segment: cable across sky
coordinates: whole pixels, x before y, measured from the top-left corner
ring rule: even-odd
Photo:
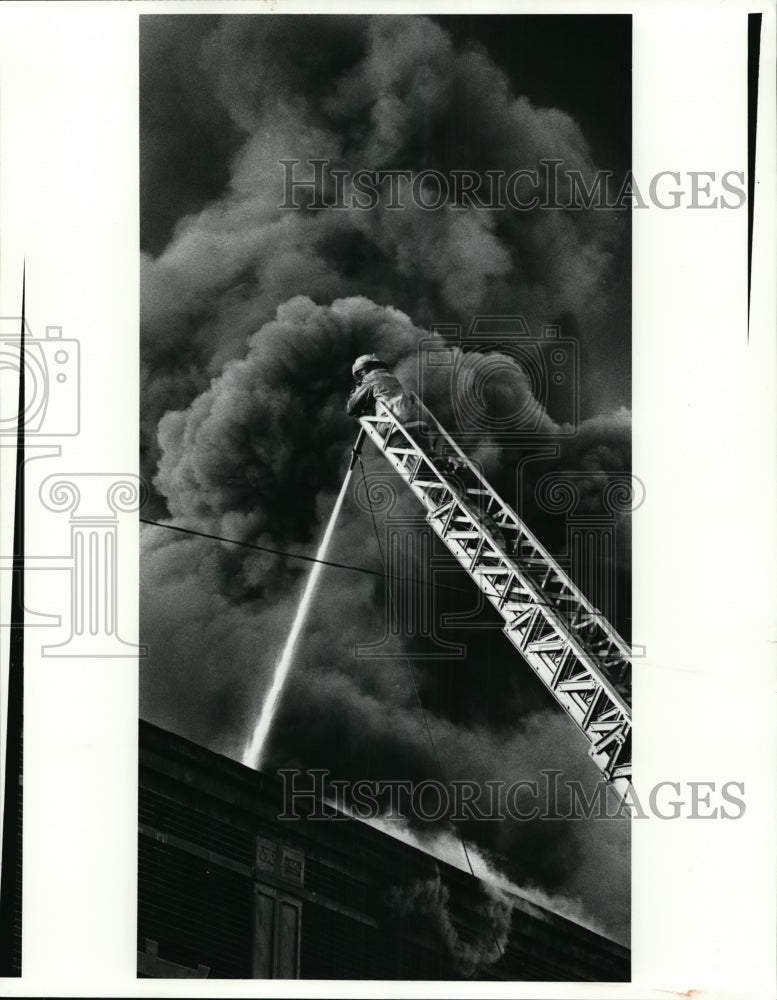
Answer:
[[[319,563],[331,567],[360,573],[404,583],[417,583],[432,582],[433,586],[444,589],[464,593],[469,593],[461,588],[435,581],[423,581],[405,577],[396,577],[388,573],[370,569],[365,567],[326,560],[313,556],[290,552],[241,540],[234,539],[181,526],[141,517],[138,519],[143,523],[182,533],[201,537],[293,559],[314,563]]]

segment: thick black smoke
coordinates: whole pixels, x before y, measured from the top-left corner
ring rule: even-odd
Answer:
[[[425,329],[430,322],[458,322],[467,327],[475,314],[522,314],[533,328],[566,318],[580,329],[588,376],[583,385],[584,416],[628,401],[626,266],[628,255],[627,217],[620,211],[425,211],[409,202],[403,211],[386,210],[387,198],[373,211],[290,211],[277,208],[284,201],[284,175],[279,160],[325,158],[337,169],[537,170],[540,158],[562,160],[564,171],[578,170],[589,182],[596,165],[580,127],[562,110],[536,107],[511,91],[507,77],[481,49],[457,50],[440,26],[423,17],[223,17],[201,43],[199,61],[189,59],[189,100],[214,116],[213,104],[224,109],[241,143],[231,160],[229,180],[220,196],[196,214],[180,219],[164,252],[142,259],[143,445],[150,473],[157,457],[156,423],[167,409],[185,407],[230,358],[243,355],[247,338],[274,316],[279,304],[301,293],[320,303],[357,294],[400,309]],[[185,19],[176,19],[188,47],[192,46]],[[171,128],[179,127],[179,114],[170,111]],[[160,46],[151,25],[146,32]]]
[[[269,759],[274,765],[328,767],[336,777],[351,779],[440,778],[440,767],[413,693],[417,684],[447,778],[476,781],[534,779],[543,768],[556,768],[590,786],[598,776],[560,714],[502,636],[495,614],[478,616],[492,627],[449,636],[467,645],[462,661],[414,659],[428,651],[421,642],[391,640],[378,660],[355,656],[356,645],[378,640],[386,629],[386,595],[382,581],[330,568],[318,592],[272,734]],[[252,337],[245,358],[227,363],[221,376],[184,411],[170,411],[160,422],[161,461],[156,481],[175,523],[245,541],[312,553],[341,480],[357,427],[342,409],[350,359],[372,346],[411,381],[416,346],[424,334],[402,314],[361,299],[338,300],[328,308],[299,297],[279,308],[277,318]],[[153,654],[144,674],[143,714],[233,756],[241,756],[296,609],[306,565],[274,555],[249,552],[152,528],[144,532],[143,624]],[[508,859],[506,870],[514,881],[564,895],[597,856],[607,824],[532,823],[472,824],[466,835]],[[383,569],[370,517],[357,488],[342,512],[331,557],[340,562]],[[448,576],[450,591],[436,591],[436,609],[471,607],[476,591],[461,574]],[[519,370],[510,386],[504,377],[492,384],[491,408],[529,391]],[[621,416],[581,428],[581,454],[588,456],[607,428],[615,435]],[[439,376],[426,382],[433,411],[444,413],[452,384]],[[488,441],[482,447],[497,474],[505,458],[499,445]],[[386,477],[385,462],[365,451],[367,476]],[[474,371],[487,362],[479,353],[460,357],[457,371]],[[408,490],[394,495],[399,512],[418,513]],[[403,658],[403,646],[414,655],[412,668]],[[608,882],[596,882],[590,891],[607,891]]]
[[[386,893],[387,908],[408,926],[415,927],[425,935],[436,941],[455,970],[464,978],[476,977],[495,964],[502,956],[509,934],[513,907],[509,896],[486,884],[483,888],[483,898],[474,911],[475,926],[465,938],[457,927],[451,911],[449,891],[437,871],[434,877],[419,879],[409,886],[391,886]]]
[[[474,432],[468,447],[500,491],[561,551],[563,531],[516,478],[521,452],[481,427],[463,425],[452,401],[451,375],[423,367],[418,348],[433,320],[468,323],[476,313],[522,313],[533,330],[568,316],[580,343],[583,424],[555,458],[544,458],[540,471],[572,470],[589,474],[581,489],[592,505],[602,476],[629,468],[627,301],[621,293],[622,219],[609,213],[390,212],[283,211],[280,159],[326,157],[345,169],[386,167],[513,170],[553,156],[589,176],[595,162],[580,128],[563,110],[538,108],[511,91],[506,77],[483,50],[458,51],[440,26],[423,18],[226,18],[215,21],[188,67],[173,69],[207,97],[202,114],[229,116],[233,153],[226,184],[199,213],[181,218],[163,251],[142,261],[143,465],[156,490],[154,511],[177,524],[287,551],[313,554],[343,476],[357,428],[344,412],[352,360],[361,353],[379,353],[452,430]],[[533,779],[542,768],[557,768],[591,788],[599,775],[552,701],[501,634],[495,614],[477,608],[477,594],[463,575],[446,574],[434,611],[475,612],[482,629],[450,629],[445,638],[467,646],[463,659],[427,659],[429,640],[388,638],[383,660],[354,655],[356,645],[380,641],[386,628],[386,589],[376,577],[327,568],[272,733],[268,758],[272,766],[326,767],[342,778]],[[142,674],[141,709],[143,716],[226,754],[240,758],[291,623],[307,569],[305,563],[148,527],[142,534],[141,630],[151,654]],[[626,823],[508,823],[467,825],[468,839],[503,858],[502,869],[511,881],[566,900],[579,899],[617,937],[628,935],[628,831]],[[369,512],[356,489],[347,499],[330,556],[338,561],[383,571]],[[529,381],[506,355],[501,372],[485,381],[488,413],[513,412],[533,397]],[[476,381],[488,358],[474,352],[456,355],[458,372]],[[391,516],[419,514],[409,490],[399,489]],[[365,448],[365,475],[386,478],[386,463]],[[441,762],[432,750],[416,699],[416,684]],[[563,416],[540,413],[543,431],[559,430]],[[465,138],[459,134],[463,106],[471,122]],[[420,575],[425,567],[411,559],[407,575]],[[411,679],[403,651],[413,655]]]

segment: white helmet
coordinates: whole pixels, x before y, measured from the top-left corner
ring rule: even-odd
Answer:
[[[352,367],[352,374],[355,379],[360,375],[377,368],[386,368],[385,363],[374,354],[360,356],[355,362]]]

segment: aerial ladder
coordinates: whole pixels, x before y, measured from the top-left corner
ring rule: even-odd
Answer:
[[[374,413],[359,416],[360,426],[425,508],[427,522],[503,619],[505,634],[588,742],[588,753],[620,798],[624,798],[631,779],[631,675],[630,648],[601,613],[595,608],[513,510],[501,497],[417,396],[410,394],[430,435],[413,434],[383,402],[377,399]],[[440,461],[439,443],[453,462]],[[438,443],[433,450],[428,441],[436,434]]]

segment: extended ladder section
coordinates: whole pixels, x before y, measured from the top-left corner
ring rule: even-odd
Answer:
[[[599,611],[595,609],[529,529],[502,499],[419,399],[412,396],[426,428],[405,427],[383,403],[378,402],[375,415],[364,415],[359,420],[366,433],[425,507],[427,522],[504,619],[504,633],[587,739],[588,752],[606,778],[622,796],[631,777],[630,649]],[[433,451],[428,441],[436,437],[438,443]],[[440,458],[440,442],[447,457]]]

